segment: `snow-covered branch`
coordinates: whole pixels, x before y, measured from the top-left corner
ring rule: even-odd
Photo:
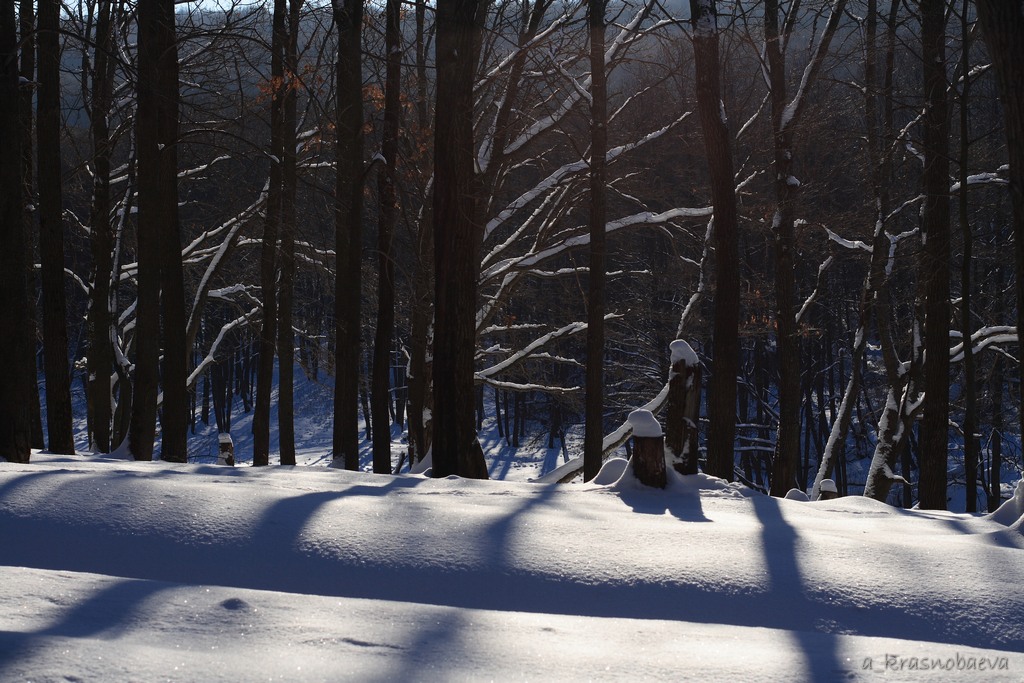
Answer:
[[[215,354],[220,345],[229,331],[247,324],[258,317],[261,311],[260,307],[254,307],[249,312],[222,326],[217,336],[211,345],[206,357],[201,361],[191,373],[188,378],[187,383],[188,388],[193,388],[206,367],[215,362]]]

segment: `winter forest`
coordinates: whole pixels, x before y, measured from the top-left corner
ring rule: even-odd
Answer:
[[[1019,680],[1024,666],[1024,482],[1020,317],[1024,311],[1024,4],[1019,0],[294,0],[0,0],[0,678],[7,680],[243,680],[658,679],[711,681]]]
[[[510,447],[541,434],[572,463],[559,477],[590,479],[631,433],[625,415],[635,408],[663,410],[670,368],[669,341],[683,338],[700,358],[697,443],[701,470],[778,496],[834,478],[839,492],[944,510],[956,487],[963,510],[993,510],[1022,470],[1020,384],[1016,326],[1021,288],[1021,187],[1013,161],[1021,158],[1021,18],[1008,2],[913,2],[589,3],[521,2],[253,3],[92,0],[70,3],[4,2],[3,37],[3,457],[26,462],[31,447],[58,453],[122,451],[139,460],[194,461],[212,451],[197,424],[229,434],[234,404],[251,417],[251,438],[237,462],[295,464],[295,385],[323,383],[332,458],[338,466],[359,470],[361,449],[372,451],[373,472],[399,472],[432,453],[433,475],[488,476],[476,435],[489,415]]]

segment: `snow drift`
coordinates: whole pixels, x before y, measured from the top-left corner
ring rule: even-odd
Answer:
[[[0,465],[0,559],[1,571],[0,612],[8,613],[0,640],[0,679],[27,675],[32,660],[14,654],[29,631],[77,643],[82,658],[99,632],[149,643],[130,614],[170,609],[164,601],[182,591],[203,602],[215,625],[237,635],[249,605],[262,604],[311,639],[318,624],[353,599],[374,602],[348,618],[350,640],[378,642],[385,617],[402,622],[421,614],[486,624],[477,636],[502,637],[501,614],[516,623],[578,624],[578,618],[599,619],[596,634],[614,640],[626,633],[651,633],[643,648],[676,636],[718,643],[723,656],[696,670],[704,680],[751,679],[748,652],[799,658],[799,665],[778,662],[762,671],[796,680],[846,680],[871,673],[864,658],[898,650],[954,657],[973,648],[1001,660],[1006,681],[1024,671],[1024,598],[1024,537],[1005,526],[1011,511],[990,517],[905,511],[860,497],[813,503],[773,499],[708,476],[673,477],[667,491],[645,489],[617,462],[618,478],[605,473],[606,485],[557,485],[383,476],[318,468],[237,468],[42,457],[30,465]],[[64,621],[94,595],[122,604],[102,628],[47,629],[29,612],[12,608],[20,594],[50,593],[85,586],[85,597],[65,606]],[[523,668],[509,652],[481,662],[468,646],[454,645],[450,666],[434,673],[518,677],[521,671],[573,678],[594,669]],[[349,675],[389,670],[389,648],[372,648]],[[582,640],[537,642],[543,632],[530,630],[514,647],[587,647]],[[224,681],[244,674],[231,666],[256,666],[252,658],[227,656]],[[637,670],[663,676],[672,663],[655,659]],[[103,671],[114,680],[137,677],[137,670]],[[627,650],[611,658],[619,664],[645,655]],[[290,603],[305,605],[298,613],[284,609]],[[737,637],[750,649],[741,657]]]

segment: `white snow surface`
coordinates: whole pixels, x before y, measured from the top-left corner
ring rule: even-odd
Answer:
[[[778,500],[705,475],[671,476],[666,491],[644,488],[619,461],[599,484],[564,485],[377,475],[316,467],[222,467],[34,454],[32,464],[0,464],[0,681],[515,680],[872,681],[1021,681],[1024,677],[1024,527],[1020,519],[1024,488],[996,519],[977,515],[907,511],[858,496],[817,503]]]

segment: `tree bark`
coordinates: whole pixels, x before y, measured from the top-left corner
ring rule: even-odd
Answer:
[[[361,251],[363,131],[361,37],[363,6],[362,0],[339,0],[334,5],[335,22],[338,28],[338,54],[336,94],[337,160],[335,222],[336,252],[335,325],[336,342],[334,427],[333,444],[335,460],[342,460],[346,469],[355,470],[359,468],[359,442],[358,419],[361,335]]]
[[[925,282],[925,320],[924,415],[921,427],[919,499],[922,509],[946,509],[949,405],[950,232],[949,163],[949,127],[945,65],[945,2],[941,0],[921,0],[922,54],[925,96],[925,112],[923,120],[923,151],[925,158],[922,181],[925,200],[921,218],[924,238],[920,273]]]
[[[969,165],[969,131],[970,57],[971,35],[968,18],[969,0],[964,0],[961,18],[961,89],[959,95],[960,152],[959,167],[960,189],[958,199],[958,216],[963,239],[961,267],[961,283],[960,324],[964,348],[963,371],[964,419],[963,425],[966,489],[965,512],[977,512],[977,478],[980,445],[977,436],[977,395],[975,359],[971,342],[972,281],[971,270],[973,263],[973,240],[967,200]]]
[[[799,330],[796,321],[795,246],[794,206],[796,186],[787,180],[792,177],[793,149],[790,122],[782,120],[786,105],[785,70],[785,57],[782,51],[783,40],[778,23],[778,4],[776,0],[765,0],[766,51],[769,68],[774,139],[774,161],[776,209],[772,222],[775,284],[776,343],[778,362],[779,425],[772,471],[771,494],[780,497],[796,485],[796,470],[800,455],[799,435],[800,427],[800,380],[801,370]]]
[[[74,454],[68,347],[67,312],[64,282],[64,253],[61,158],[59,1],[55,0],[39,0],[37,37],[38,57],[37,134],[39,213],[39,241],[41,261],[44,367],[46,381],[47,437],[49,449],[54,453]]]
[[[30,337],[27,277],[28,261],[23,212],[24,207],[19,109],[18,36],[13,3],[3,3],[0,7],[0,135],[5,141],[4,154],[0,154],[0,208],[0,280],[0,319],[7,321],[6,334],[0,334],[0,358],[7,359],[0,371],[0,457],[13,462],[29,462],[31,443],[30,399],[35,380],[34,365],[34,339]]]
[[[162,370],[163,401],[161,417],[161,460],[183,463],[188,459],[187,437],[189,417],[187,384],[189,351],[186,334],[188,318],[186,310],[181,236],[178,215],[177,177],[178,109],[178,67],[174,0],[168,0],[161,4],[161,20],[155,24],[159,41],[159,60],[157,64],[159,117],[158,128],[159,192],[158,196],[161,225],[161,299],[164,347]]]
[[[740,280],[736,199],[730,135],[721,93],[717,9],[715,0],[690,0],[696,77],[696,94],[711,182],[714,215],[715,283],[713,342],[713,370],[710,382],[708,400],[709,429],[707,440],[707,473],[733,481],[736,416],[737,377],[739,373],[739,351]]]
[[[296,465],[294,418],[294,347],[293,314],[294,285],[296,268],[295,259],[296,203],[297,187],[297,131],[298,41],[302,0],[291,0],[289,7],[289,24],[285,55],[285,84],[283,118],[283,159],[281,213],[281,271],[279,297],[278,343],[279,389],[279,427],[280,465]]]
[[[129,437],[129,449],[136,460],[151,460],[154,448],[159,377],[163,380],[162,442],[161,458],[182,463],[187,460],[187,401],[184,291],[177,203],[177,173],[178,75],[173,0],[141,0],[138,9],[138,105],[136,115],[136,137],[138,152],[138,293],[136,333],[136,378]],[[164,361],[159,373],[161,314],[163,318]]]
[[[988,512],[995,512],[1002,503],[1001,494],[1001,483],[1003,412],[1003,357],[999,354],[994,361],[991,378],[991,398],[992,420],[991,448],[989,470],[989,485],[987,501]]]
[[[603,421],[604,399],[603,387],[605,334],[604,330],[606,269],[606,178],[607,132],[607,91],[605,57],[606,0],[589,0],[587,5],[590,46],[591,96],[589,193],[589,267],[587,301],[587,314],[584,458],[584,482],[593,479],[599,472],[603,459],[604,426]]]
[[[476,35],[479,0],[438,0],[436,22],[437,101],[445,103],[445,111],[435,114],[433,214],[435,245],[435,294],[433,450],[433,477],[453,475],[487,479],[487,470],[477,438],[474,422],[474,364],[476,340],[476,297],[480,244],[482,233],[477,210],[477,185],[474,168],[473,121],[474,107],[473,92],[478,43]]]
[[[1015,250],[1015,271],[1017,287],[1017,300],[1018,330],[1024,330],[1024,2],[1020,0],[977,0],[978,16],[984,38],[997,75],[1008,147],[1010,168],[1009,172],[1010,190],[1013,209],[1013,230]],[[1024,382],[1019,382],[1018,405],[1024,405]],[[1024,409],[1019,414],[1019,433],[1024,434]]]
[[[384,159],[384,167],[378,176],[378,190],[380,205],[378,228],[378,302],[372,370],[372,389],[371,393],[373,421],[378,426],[373,435],[373,467],[375,472],[387,473],[391,472],[390,391],[391,348],[394,334],[395,302],[394,267],[392,249],[392,238],[397,216],[395,180],[401,107],[401,21],[399,0],[388,0],[386,4],[385,50],[386,58],[386,72],[382,151]]]
[[[801,182],[793,175],[795,131],[800,122],[804,108],[807,90],[814,81],[845,9],[846,0],[836,1],[810,61],[804,70],[799,90],[791,102],[787,102],[784,46],[797,19],[791,13],[782,32],[779,25],[779,4],[777,0],[765,0],[765,50],[767,59],[771,101],[774,156],[773,167],[776,208],[772,221],[774,265],[776,340],[779,380],[779,426],[772,470],[771,495],[782,497],[791,488],[798,485],[796,476],[800,455],[800,387],[801,383],[800,330],[796,318],[797,293],[795,275],[796,264],[795,211]]]
[[[265,466],[269,464],[270,438],[270,413],[277,331],[277,293],[276,289],[277,245],[280,229],[282,197],[284,108],[284,95],[282,85],[284,78],[284,59],[286,0],[275,0],[271,44],[271,80],[269,88],[271,94],[270,131],[270,168],[265,221],[261,245],[260,274],[262,301],[262,320],[259,343],[256,396],[253,419],[253,466]]]
[[[96,451],[109,452],[111,448],[112,392],[112,377],[114,369],[110,291],[113,263],[113,239],[110,218],[111,204],[110,191],[111,151],[108,117],[111,105],[115,61],[110,59],[112,47],[112,0],[100,0],[97,10],[96,43],[90,113],[93,148],[93,191],[91,213],[91,245],[94,264],[89,311],[90,342],[87,362],[89,374],[89,399],[92,415],[92,430]]]
[[[33,113],[34,87],[19,87],[19,106],[21,129],[22,190],[23,201],[28,202],[33,195],[34,181],[34,118]],[[30,301],[28,311],[29,319],[26,331],[31,357],[25,368],[33,380],[29,402],[32,448],[41,449],[45,448],[39,392],[36,379],[36,368],[35,353],[37,330],[35,306]],[[20,0],[21,77],[31,84],[35,79],[35,5],[33,0]],[[22,211],[24,230],[22,243],[27,251],[34,240],[35,225],[32,211]],[[28,291],[33,291],[34,274],[30,262],[30,257],[26,251],[26,280]]]
[[[430,445],[426,437],[425,412],[429,408],[431,372],[427,357],[429,342],[428,338],[431,320],[431,307],[433,284],[433,220],[431,214],[420,219],[418,241],[418,267],[413,286],[409,371],[407,379],[409,388],[409,409],[408,416],[409,426],[410,462],[415,463],[423,459]]]

